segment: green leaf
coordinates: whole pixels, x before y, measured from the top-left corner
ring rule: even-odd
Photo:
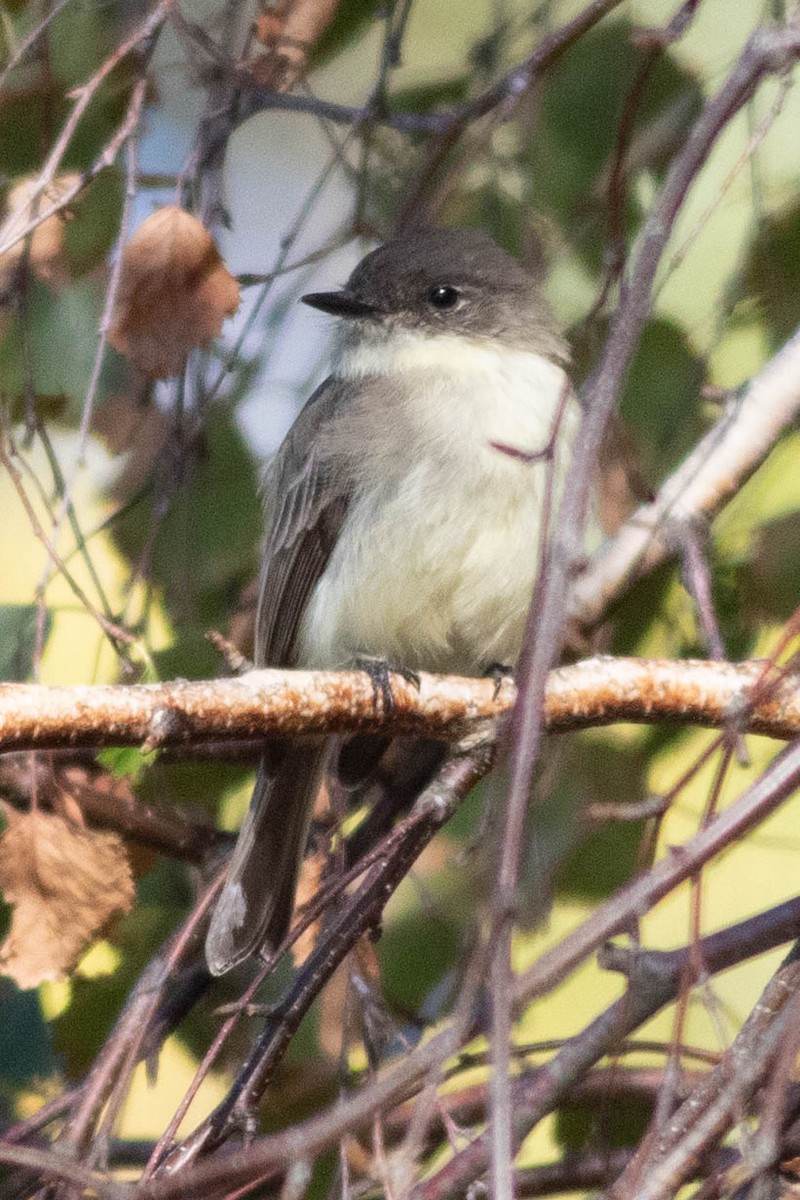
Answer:
[[[227,613],[238,585],[256,570],[255,549],[262,527],[256,467],[235,424],[228,414],[215,413],[210,419],[201,442],[184,453],[184,477],[177,481],[167,512],[160,521],[150,567],[150,577],[164,588],[169,609],[188,630],[206,620],[206,627],[220,619],[227,600]],[[140,505],[116,524],[114,533],[123,552],[135,563],[152,534],[152,502]],[[213,661],[213,653],[205,643],[203,649],[207,662]],[[201,637],[195,630],[191,640],[198,643]]]
[[[750,250],[742,279],[742,291],[745,297],[755,296],[764,315],[773,348],[777,349],[794,331],[797,325],[797,297],[800,290],[800,203],[765,224]]]
[[[97,761],[114,775],[128,778],[131,782],[135,782],[149,764],[148,756],[144,755],[135,747],[110,747],[100,751],[97,756]]]
[[[47,1025],[42,1015],[38,996],[35,991],[21,991],[8,979],[0,977],[0,1078],[0,1084],[19,1086],[52,1075],[56,1068]]]
[[[3,0],[3,7],[13,14],[20,13],[28,4],[30,0]],[[9,45],[7,46],[4,38],[4,46],[8,52],[16,47]]]
[[[6,394],[13,396],[26,394],[29,384],[36,395],[57,396],[67,393],[77,407],[85,395],[93,364],[93,350],[97,342],[97,331],[103,305],[102,291],[95,281],[88,279],[60,291],[54,291],[35,280],[30,283],[26,315],[15,313],[10,320],[5,334],[0,341],[0,374]],[[28,379],[24,338],[27,342],[32,377]]]
[[[459,75],[449,79],[430,83],[415,87],[404,88],[392,93],[390,103],[392,109],[405,112],[420,113],[436,109],[444,109],[462,102],[466,97],[470,78],[466,75]]]
[[[446,210],[446,224],[450,224],[481,229],[489,233],[496,242],[509,253],[518,258],[522,257],[526,248],[526,234],[525,215],[517,200],[495,185],[494,180],[490,180],[483,186],[473,191],[456,194]]]
[[[312,66],[319,66],[327,62],[358,36],[375,16],[377,6],[374,0],[342,0],[330,25],[318,42],[311,57]]]
[[[78,198],[72,208],[72,218],[65,223],[64,251],[72,274],[78,277],[104,261],[118,234],[123,197],[123,180],[116,170],[111,169],[101,173]]]
[[[21,682],[30,677],[36,645],[39,610],[36,605],[0,605],[0,679],[9,682]],[[46,641],[50,626],[50,614],[46,613],[43,642]]]
[[[633,45],[632,28],[626,21],[609,21],[575,43],[553,68],[551,79],[542,93],[540,118],[527,150],[531,203],[540,211],[555,214],[560,224],[580,222],[581,236],[577,246],[583,258],[595,270],[601,270],[607,245],[609,171],[614,159],[622,116],[633,118],[627,163],[628,181],[626,212],[622,214],[627,233],[639,219],[635,182],[638,175],[662,171],[676,148],[684,142],[688,125],[702,104],[702,93],[696,81],[666,52],[661,54],[646,78],[638,96],[631,91],[646,54]]]
[[[101,10],[92,4],[69,4],[52,21],[48,40],[49,64],[52,72],[65,90],[78,86],[97,69],[104,56],[107,37],[103,36],[104,28],[110,24],[101,14]],[[112,33],[113,25],[107,34]]]
[[[583,1148],[597,1149],[599,1143],[605,1148],[635,1146],[644,1135],[651,1116],[652,1104],[640,1096],[628,1096],[614,1095],[613,1103],[605,1104],[590,1103],[569,1105],[559,1110],[556,1117],[556,1138],[561,1145],[574,1151]]]
[[[426,920],[424,939],[419,936],[421,913],[417,910],[407,918],[388,926],[378,946],[381,963],[381,975],[384,992],[393,1004],[403,1009],[415,1011],[456,961],[461,941],[461,932],[458,925],[442,918]]]
[[[40,90],[29,88],[15,93],[10,87],[3,98],[3,114],[0,123],[0,160],[3,166],[3,177],[10,178],[40,171],[42,161],[42,130],[52,124],[52,128],[61,128],[69,112],[70,105],[58,95],[53,95],[42,85]]]
[[[750,560],[744,565],[741,579],[740,604],[751,620],[759,618],[763,621],[782,623],[788,620],[796,609],[798,598],[797,582],[800,577],[800,512],[795,511],[766,524],[756,534],[756,549]]]
[[[646,793],[645,778],[648,758],[639,744],[618,745],[613,734],[593,731],[570,739],[569,754],[535,810],[535,815],[529,823],[521,886],[522,915],[530,924],[540,921],[552,880],[556,877],[558,894],[596,901],[608,893],[633,873],[641,832],[641,822],[609,821],[586,828],[584,811],[587,804],[610,802],[617,804],[640,801]]]
[[[621,406],[621,417],[634,442],[643,473],[648,480],[656,482],[681,461],[696,442],[704,428],[700,391],[704,373],[703,363],[693,354],[687,337],[677,326],[665,320],[654,320],[649,324],[642,337],[629,374]]]

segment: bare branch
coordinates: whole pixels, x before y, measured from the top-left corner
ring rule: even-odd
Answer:
[[[196,962],[200,939],[212,904],[222,881],[221,876],[201,896],[181,926],[153,956],[140,976],[100,1053],[83,1083],[61,1138],[74,1155],[87,1154],[101,1118],[107,1128],[112,1127],[129,1084],[132,1072],[143,1056],[143,1049],[153,1034],[153,1026],[161,1006],[174,993],[176,968],[188,962]],[[103,1140],[98,1138],[92,1149],[95,1155],[102,1150]]]
[[[750,383],[742,396],[730,401],[720,421],[709,431],[683,463],[662,486],[655,501],[640,508],[572,586],[569,605],[571,616],[583,626],[592,626],[635,579],[678,551],[675,528],[701,518],[711,519],[733,498],[753,472],[762,464],[781,436],[796,422],[800,411],[800,334],[799,330]]]
[[[764,1040],[788,1006],[790,1021],[797,1018],[796,996],[800,982],[800,962],[795,951],[783,964],[769,983],[721,1061],[682,1103],[652,1147],[645,1142],[617,1182],[612,1192],[613,1200],[630,1200],[643,1194],[643,1186],[653,1197],[664,1194],[665,1183],[671,1196],[710,1144],[714,1143],[741,1107],[742,1097],[758,1083],[765,1066],[763,1054]]]
[[[681,846],[680,852],[659,861],[645,874],[628,882],[592,913],[590,917],[547,952],[527,971],[516,977],[511,998],[517,1009],[553,986],[553,979],[561,979],[609,938],[629,928],[631,924],[677,886],[698,873],[704,865],[775,811],[798,786],[800,779],[800,743],[794,743],[784,749],[757,781],[730,805]]]
[[[188,862],[202,864],[227,840],[227,836],[207,824],[188,820],[182,813],[148,805],[136,796],[127,778],[110,774],[90,761],[47,761],[48,756],[24,754],[0,755],[0,795],[17,808],[27,808],[34,802],[43,809],[58,807],[65,795],[76,802],[83,817],[95,827],[112,830],[158,852]]]
[[[93,1194],[108,1200],[129,1200],[132,1194],[130,1185],[116,1183],[107,1175],[97,1173],[54,1152],[36,1147],[6,1144],[0,1141],[0,1162],[34,1172],[39,1180],[61,1180],[78,1186],[84,1194]]]
[[[193,682],[177,681],[158,684],[57,686],[0,683],[0,751],[129,745],[151,749],[230,742],[267,736],[389,730],[397,734],[420,734],[448,741],[461,736],[469,727],[507,715],[515,700],[514,684],[507,678],[497,687],[493,680],[420,674],[419,688],[399,674],[390,676],[395,706],[389,715],[376,706],[371,679],[362,671],[329,672],[264,669],[233,678]],[[619,722],[672,723],[749,731],[787,740],[800,732],[800,680],[764,662],[727,663],[688,660],[682,662],[600,656],[552,671],[547,682],[544,718],[547,730],[560,732]]]
[[[136,1200],[178,1200],[188,1194],[210,1195],[215,1187],[234,1188],[279,1172],[297,1161],[307,1162],[338,1142],[339,1137],[367,1127],[375,1114],[399,1102],[439,1062],[443,1062],[456,1048],[448,1029],[409,1054],[389,1072],[321,1114],[279,1133],[256,1139],[249,1146],[222,1158],[141,1185]],[[523,1088],[548,1087],[548,1111],[579,1075],[678,994],[687,972],[697,965],[696,947],[690,946],[667,953],[642,956],[641,969],[629,995],[614,1004],[583,1033],[565,1043],[561,1061],[571,1060],[569,1079],[561,1076],[559,1058],[520,1084],[514,1099],[523,1099]],[[701,941],[702,961],[709,971],[720,971],[797,936],[800,925],[800,899],[769,913],[709,936]],[[441,1177],[452,1164],[417,1192],[427,1200],[447,1195],[476,1176],[486,1163],[486,1138],[474,1141],[462,1154],[475,1154],[474,1146],[482,1147],[481,1162],[468,1172],[460,1172],[466,1161],[459,1155],[452,1161],[459,1166],[450,1176],[454,1188],[440,1190]],[[578,1055],[582,1060],[581,1070],[577,1070]],[[529,1106],[533,1097],[524,1097]]]

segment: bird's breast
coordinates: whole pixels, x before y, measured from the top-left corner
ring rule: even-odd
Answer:
[[[376,655],[410,668],[475,674],[492,664],[515,662],[539,563],[542,515],[547,488],[558,485],[566,469],[578,417],[578,403],[567,393],[563,369],[537,355],[465,345],[460,337],[444,356],[425,346],[407,347],[387,390],[392,403],[384,413],[350,411],[349,443],[360,442],[363,451],[355,465],[356,491],[334,551],[305,611],[301,640],[304,663],[335,667],[360,654]],[[553,463],[543,454],[556,436]]]

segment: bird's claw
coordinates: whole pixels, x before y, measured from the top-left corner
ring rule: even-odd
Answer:
[[[391,674],[397,674],[419,689],[420,679],[418,674],[410,670],[389,662],[384,659],[367,656],[358,656],[356,660],[356,668],[364,671],[370,678],[372,684],[374,704],[378,708],[380,699],[384,713],[390,714],[394,711],[395,705],[391,682]]]

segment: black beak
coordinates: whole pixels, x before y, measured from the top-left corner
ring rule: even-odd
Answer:
[[[331,315],[347,318],[374,318],[377,314],[377,310],[372,306],[356,298],[344,290],[337,292],[307,294],[302,297],[302,302]]]

